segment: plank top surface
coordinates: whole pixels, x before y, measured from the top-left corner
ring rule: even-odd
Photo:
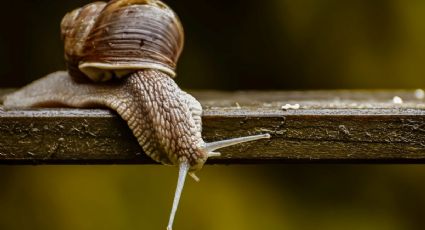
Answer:
[[[261,133],[270,133],[272,138],[221,149],[222,157],[208,159],[207,163],[225,163],[302,162],[377,162],[420,163],[425,162],[425,99],[422,90],[369,91],[365,90],[340,90],[338,91],[250,91],[242,92],[194,91],[190,92],[203,105],[203,138],[208,141]],[[0,164],[35,164],[58,163],[88,164],[119,163],[154,163],[143,152],[123,120],[113,112],[106,109],[36,108],[6,110],[0,106]],[[1,90],[0,94],[11,91]]]

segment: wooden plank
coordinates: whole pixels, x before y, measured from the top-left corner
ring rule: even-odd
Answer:
[[[303,91],[283,92],[278,91],[256,92],[230,92],[200,91],[190,92],[200,101],[204,108],[203,121],[203,137],[208,141],[259,133],[271,133],[271,140],[263,140],[239,145],[220,150],[222,157],[208,159],[208,163],[226,164],[237,163],[292,162],[374,162],[421,163],[425,162],[425,103],[422,90],[412,91]],[[77,109],[65,108],[5,110],[0,107],[0,164],[34,164],[67,163],[77,164],[142,163],[154,163],[143,152],[125,123],[112,111],[101,109]],[[281,109],[287,103],[300,105],[300,109]]]

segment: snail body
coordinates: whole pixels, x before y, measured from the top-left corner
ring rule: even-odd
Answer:
[[[194,173],[201,169],[208,157],[220,155],[213,150],[239,143],[264,138],[270,138],[268,134],[244,137],[209,143],[203,142],[201,120],[202,108],[199,102],[189,94],[181,90],[174,81],[176,64],[183,47],[183,29],[178,17],[168,6],[158,0],[114,0],[107,3],[97,2],[89,4],[66,14],[61,23],[61,30],[68,72],[60,71],[52,73],[7,96],[4,101],[5,108],[28,107],[51,107],[61,105],[80,108],[93,107],[107,107],[117,112],[126,122],[146,154],[156,161],[168,165],[176,165],[180,168],[176,191],[167,229],[171,229],[187,173],[198,180]]]

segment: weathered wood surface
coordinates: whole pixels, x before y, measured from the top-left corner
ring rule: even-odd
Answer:
[[[208,159],[208,163],[225,163],[296,162],[370,162],[425,163],[425,101],[422,96],[423,91],[343,91],[245,92],[218,92],[210,91],[190,92],[200,101],[204,108],[203,121],[203,136],[207,141],[267,132],[272,136],[270,140],[263,140],[239,145],[220,150],[222,157]],[[154,163],[143,152],[124,122],[115,113],[105,109],[80,109],[62,108],[5,110],[0,107],[0,164],[34,164],[57,163],[89,164],[116,163]],[[300,109],[283,110],[282,106],[286,104],[300,104]],[[402,99],[402,103],[394,103],[394,95]]]

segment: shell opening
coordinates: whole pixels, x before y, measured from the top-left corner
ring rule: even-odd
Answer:
[[[92,80],[96,82],[103,81],[107,81],[113,78],[121,78],[129,74],[138,70],[147,69],[155,69],[163,72],[174,78],[175,72],[169,68],[166,67],[160,64],[154,63],[148,63],[126,64],[112,64],[102,63],[89,62],[85,63],[81,63],[79,66],[80,71],[90,78]]]

